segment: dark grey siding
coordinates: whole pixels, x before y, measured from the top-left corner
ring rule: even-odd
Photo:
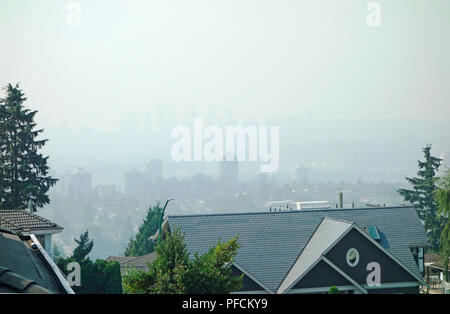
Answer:
[[[396,262],[387,255],[361,234],[357,230],[353,229],[338,243],[326,254],[327,258],[338,267],[353,279],[360,284],[366,284],[367,280],[367,275],[371,272],[366,270],[367,264],[371,262],[376,262],[380,264],[381,268],[381,283],[410,282],[418,281]],[[359,264],[355,267],[350,267],[346,261],[346,253],[350,248],[354,248],[358,250],[360,257]]]
[[[292,289],[311,288],[322,287],[341,286],[345,286],[352,285],[349,281],[333,269],[333,268],[323,261],[320,261],[317,265],[304,276]]]

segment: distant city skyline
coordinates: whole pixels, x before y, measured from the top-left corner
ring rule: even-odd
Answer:
[[[53,171],[64,174],[81,166],[92,173],[94,182],[109,181],[117,184],[127,170],[144,168],[151,158],[161,159],[167,166],[167,177],[188,177],[198,173],[213,174],[218,171],[215,163],[175,163],[170,160],[171,130],[178,125],[190,125],[200,116],[208,125],[280,125],[279,169],[275,176],[288,178],[295,175],[295,167],[301,163],[311,168],[310,179],[333,180],[400,181],[416,173],[416,163],[425,144],[432,144],[434,154],[443,158],[447,167],[450,150],[450,91],[447,87],[450,77],[450,17],[450,1],[437,0],[431,5],[419,0],[380,1],[381,23],[377,28],[367,24],[367,1],[273,1],[187,1],[175,0],[171,4],[155,1],[135,1],[79,0],[80,12],[79,26],[68,23],[71,11],[67,6],[70,1],[48,0],[33,2],[17,0],[0,2],[0,86],[20,82],[28,99],[25,106],[38,111],[36,121],[49,141],[45,148]],[[241,163],[240,172],[243,180],[257,175],[259,163]]]

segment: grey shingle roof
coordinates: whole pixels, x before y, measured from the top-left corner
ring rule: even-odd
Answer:
[[[236,258],[236,262],[273,291],[275,292],[312,235],[324,217],[328,217],[353,222],[361,228],[370,225],[377,226],[381,236],[381,245],[388,250],[415,273],[419,273],[409,248],[419,246],[428,246],[428,240],[423,227],[414,208],[410,207],[381,207],[383,208],[341,209],[253,213],[202,215],[180,216],[168,216],[171,229],[179,227],[186,233],[185,238],[190,254],[205,252],[219,240],[225,241],[238,234],[241,247]]]
[[[32,214],[24,210],[0,210],[0,226],[17,232],[23,232],[40,230],[57,229],[63,230],[62,227],[46,219],[35,214]]]

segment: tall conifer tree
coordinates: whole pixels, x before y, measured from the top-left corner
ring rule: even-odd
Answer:
[[[425,160],[423,161],[418,161],[418,165],[419,169],[417,173],[418,177],[406,178],[413,188],[412,190],[406,189],[399,189],[398,191],[405,201],[409,201],[417,210],[419,216],[424,222],[425,228],[429,236],[431,246],[434,251],[438,251],[439,249],[440,235],[443,227],[442,224],[442,220],[438,214],[438,205],[435,199],[435,191],[437,190],[436,181],[436,174],[441,164],[441,159],[431,155],[431,145],[427,145],[423,149]]]
[[[33,111],[24,107],[24,102],[27,100],[18,84],[14,87],[10,84],[5,87],[6,93],[6,98],[0,100],[0,209],[25,209],[31,204],[33,211],[49,203],[49,198],[47,194],[49,188],[55,184],[57,180],[48,175],[47,157],[38,152],[45,144],[48,140],[41,140],[37,139],[43,129],[35,130],[36,124],[34,120],[37,111]]]

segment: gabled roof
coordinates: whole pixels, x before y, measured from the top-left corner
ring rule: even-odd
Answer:
[[[283,281],[297,260],[323,219],[326,217],[355,223],[361,229],[369,225],[377,227],[381,237],[379,244],[393,255],[414,273],[420,274],[409,247],[429,246],[428,240],[423,227],[414,208],[410,207],[384,207],[380,208],[342,209],[253,213],[177,216],[171,216],[167,218],[171,229],[179,227],[186,233],[185,238],[190,254],[206,252],[211,246],[216,245],[219,237],[223,242],[239,234],[239,242],[241,246],[235,261],[249,273],[272,291],[277,291]]]
[[[27,233],[39,231],[47,231],[60,232],[64,229],[62,227],[42,217],[35,214],[32,214],[24,210],[0,210],[0,227],[4,227],[17,232]]]
[[[279,287],[278,292],[282,293],[293,285],[295,281],[302,277],[314,265],[319,261],[325,251],[331,247],[342,235],[352,227],[352,223],[346,222],[325,217],[304,248],[300,255]]]
[[[50,258],[34,236],[26,236],[20,235],[12,231],[0,228],[0,292],[13,293],[73,293],[67,282],[57,267]]]

